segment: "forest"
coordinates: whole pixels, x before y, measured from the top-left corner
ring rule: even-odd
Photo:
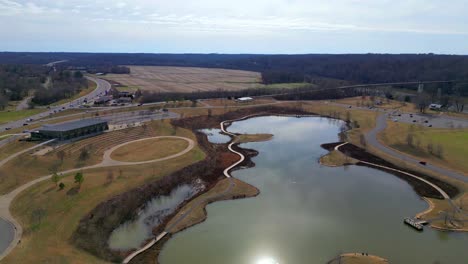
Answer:
[[[82,73],[78,71],[59,70],[40,65],[16,64],[0,64],[0,110],[5,109],[9,101],[19,101],[30,95],[33,95],[32,104],[45,105],[55,102],[62,99],[70,97],[81,91],[82,89],[86,88],[88,84]]]
[[[309,82],[316,77],[329,78],[350,81],[356,83],[378,83],[389,82],[447,80],[468,80],[468,56],[456,55],[410,54],[344,54],[340,55],[326,54],[286,55],[236,54],[152,54],[136,53],[132,54],[126,53],[20,53],[2,52],[0,56],[0,63],[21,63],[44,64],[56,60],[68,60],[63,65],[87,67],[97,69],[101,67],[110,67],[120,65],[189,66],[248,70],[261,72],[264,84],[291,82]]]

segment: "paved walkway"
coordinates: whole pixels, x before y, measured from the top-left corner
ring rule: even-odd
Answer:
[[[163,161],[181,156],[192,150],[196,143],[191,139],[183,137],[173,136],[158,136],[149,138],[141,139],[125,143],[112,148],[105,152],[103,161],[99,164],[58,172],[62,175],[84,170],[106,167],[137,165]],[[138,162],[123,162],[112,160],[110,157],[111,152],[121,146],[138,141],[151,139],[155,139],[158,138],[175,138],[185,140],[189,142],[189,146],[179,153],[166,157],[154,160]],[[0,254],[0,260],[2,259],[12,251],[20,241],[23,231],[22,227],[11,214],[10,209],[11,204],[15,197],[23,191],[36,184],[51,178],[52,174],[43,176],[27,183],[22,185],[9,193],[5,195],[0,196],[0,217],[12,224],[15,230],[14,237],[9,246],[5,251]],[[39,144],[43,145],[50,142],[49,141]],[[2,161],[1,166],[6,163]],[[34,146],[35,148],[39,146]]]

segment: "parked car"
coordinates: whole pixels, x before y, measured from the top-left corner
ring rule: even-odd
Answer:
[[[23,126],[27,126],[29,124],[25,123],[24,122]]]
[[[6,127],[5,130],[10,130],[11,128],[10,127]]]
[[[425,161],[420,161],[419,163],[422,165],[426,165],[428,163]]]

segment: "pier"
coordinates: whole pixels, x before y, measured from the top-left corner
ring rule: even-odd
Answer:
[[[404,219],[404,223],[414,228],[419,231],[423,231],[424,225],[428,223],[428,222],[424,220],[420,220],[407,217],[407,218]]]

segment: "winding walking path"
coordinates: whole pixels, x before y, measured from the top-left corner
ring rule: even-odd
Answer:
[[[373,167],[376,167],[401,173],[416,179],[425,183],[429,185],[439,192],[445,200],[451,200],[448,194],[444,191],[438,186],[430,182],[425,179],[410,173],[404,171],[389,167],[364,161],[360,160],[358,161],[360,162]],[[340,147],[345,145],[349,142],[345,142],[335,147],[335,151],[336,149],[338,152]]]
[[[184,155],[194,148],[195,143],[192,139],[176,136],[159,136],[155,137],[152,137],[136,140],[115,146],[105,152],[104,157],[102,162],[98,164],[59,172],[60,175],[71,173],[84,170],[99,168],[117,166],[124,166],[137,165],[149,163],[159,162],[178,157]],[[116,161],[110,158],[110,154],[116,149],[124,145],[139,141],[153,139],[169,138],[186,140],[190,144],[184,150],[176,154],[162,158],[153,160],[138,162],[126,162]],[[9,254],[16,246],[19,242],[21,238],[23,230],[21,226],[11,214],[10,209],[12,201],[23,191],[36,184],[51,178],[53,174],[50,174],[36,179],[20,186],[7,194],[0,196],[0,217],[13,225],[14,229],[14,237],[9,246],[5,250],[4,252],[0,253],[0,260]],[[0,167],[13,158],[8,158],[8,160],[0,162]],[[52,141],[47,141],[39,145],[44,145]],[[23,151],[15,157],[29,150],[29,149]],[[35,148],[39,146],[34,146]]]
[[[243,154],[232,149],[232,146],[236,143],[233,139],[235,138],[236,134],[229,132],[224,128],[224,124],[228,122],[232,122],[236,120],[228,120],[220,123],[220,127],[223,132],[231,136],[231,142],[228,146],[228,149],[232,152],[240,156],[239,160],[227,168],[223,171],[223,175],[228,178],[230,182],[227,188],[221,193],[217,194],[213,196],[202,199],[190,207],[186,212],[182,213],[180,217],[176,219],[174,223],[170,226],[166,227],[164,231],[141,248],[135,251],[125,258],[122,263],[126,264],[130,262],[131,260],[151,247],[171,232],[172,228],[182,221],[196,208],[205,201],[209,199],[215,199],[221,197],[229,192],[235,184],[232,180],[232,177],[229,173],[230,170],[245,160],[245,156]],[[249,117],[245,117],[238,120],[244,119]]]

